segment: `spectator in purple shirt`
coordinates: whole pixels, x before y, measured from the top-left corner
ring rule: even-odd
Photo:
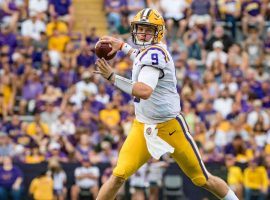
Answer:
[[[235,135],[232,141],[233,142],[231,142],[225,146],[224,151],[225,156],[232,155],[235,157],[238,157],[236,156],[241,155],[241,160],[237,160],[235,161],[238,162],[242,161],[240,162],[243,164],[247,164],[248,160],[248,152],[249,147],[247,143],[246,143],[241,135],[237,134],[238,135]]]
[[[96,95],[94,94],[88,94],[86,99],[81,102],[82,104],[83,105],[79,105],[73,100],[75,99],[70,99],[70,102],[77,105],[77,106],[82,107],[83,110],[89,111],[93,114],[91,115],[96,115],[98,116],[100,110],[104,109],[105,106],[100,102],[96,100]]]
[[[94,48],[96,43],[98,42],[99,38],[96,34],[96,27],[91,27],[91,28],[86,30],[86,34],[85,38],[87,43],[90,47],[91,49]]]
[[[43,91],[43,86],[40,81],[39,78],[38,74],[35,71],[28,76],[28,78],[27,82],[23,88],[22,95],[24,100],[28,101],[37,98]]]
[[[238,79],[242,81],[244,75],[243,70],[240,65],[243,64],[238,62],[232,57],[234,56],[230,55],[230,57],[228,57],[227,69],[227,73],[228,71],[232,76],[233,77],[237,80]]]
[[[9,200],[11,196],[12,200],[20,200],[21,198],[21,184],[23,180],[23,176],[22,172],[18,167],[14,166],[13,167],[12,161],[10,157],[5,157],[3,161],[3,165],[4,166],[0,167],[0,199],[3,200]]]
[[[74,9],[72,5],[72,0],[50,0],[49,3],[49,11],[51,16],[55,16],[57,14],[63,21],[67,22],[69,26],[69,30],[71,31],[73,27],[74,23]]]
[[[56,76],[57,82],[57,86],[61,88],[62,91],[65,91],[73,85],[77,80],[77,75],[74,69],[72,69],[69,63],[66,64],[62,66],[62,67],[57,74],[57,78]]]
[[[45,86],[50,85],[54,85],[55,81],[55,77],[54,73],[53,73],[51,68],[49,64],[50,63],[42,62],[41,71],[40,79],[43,85]]]
[[[8,45],[9,47],[10,52],[9,52],[10,54],[13,53],[17,45],[16,35],[13,33],[12,32],[10,27],[3,24],[2,26],[1,24],[0,37],[0,46]]]
[[[0,20],[1,24],[9,24],[12,30],[15,30],[17,27],[17,22],[19,18],[19,13],[15,3],[13,1],[9,0],[5,1],[0,1]]]
[[[22,122],[21,121],[18,115],[14,114],[11,119],[11,120],[4,124],[5,130],[9,135],[13,135],[13,132],[18,131],[20,131]]]
[[[247,81],[249,82],[249,86],[253,97],[257,99],[259,99],[263,98],[263,92],[261,82],[259,82],[259,81],[255,79],[255,73],[248,73],[246,76]]]
[[[79,129],[83,129],[93,132],[98,130],[98,124],[96,120],[98,118],[91,112],[86,110],[82,110],[81,112],[80,110],[80,113],[78,117],[79,117],[77,121],[76,122],[76,127]]]
[[[106,141],[102,141],[100,145],[102,151],[99,153],[95,159],[96,163],[98,160],[98,163],[110,163],[112,165],[118,161],[116,161],[117,159],[118,154],[117,151],[114,149],[112,149],[112,144],[108,141],[104,140]]]
[[[20,114],[24,114],[26,110],[26,106],[28,105],[28,111],[33,111],[35,107],[36,98],[43,92],[43,85],[42,85],[36,72],[32,71],[27,77],[26,79],[27,81],[25,85],[23,86],[22,91],[22,99],[20,102]],[[29,110],[29,106],[33,108],[31,108]]]
[[[207,128],[209,129],[213,125],[216,123],[217,116],[217,112],[214,110],[213,106],[213,102],[210,100],[204,102],[204,106],[203,106],[204,108],[198,113],[201,120],[205,123]]]
[[[13,143],[17,144],[17,148],[19,146],[23,147],[27,152],[35,142],[33,138],[32,138],[27,134],[23,131],[22,131],[17,130],[13,132],[12,139]]]
[[[250,26],[257,27],[258,29],[258,33],[261,34],[262,34],[263,29],[264,25],[264,20],[262,12],[263,12],[262,4],[260,0],[244,0],[242,4],[242,11],[243,15],[242,20],[242,28],[243,32],[247,37],[248,33],[248,27]]]
[[[270,108],[270,82],[269,80],[265,80],[267,81],[262,82],[263,97],[262,99],[263,107],[266,108]]]
[[[201,81],[201,74],[197,68],[197,65],[196,60],[192,59],[189,59],[188,62],[188,69],[186,71],[186,75],[184,76],[188,77],[194,82],[200,83]]]
[[[89,44],[88,46],[86,42],[82,42],[81,45],[80,53],[77,58],[77,63],[79,67],[81,67],[88,68],[92,66],[92,68],[95,63],[96,59],[95,55],[90,46]]]
[[[212,23],[210,14],[213,10],[210,0],[193,0],[191,4],[191,10],[192,14],[189,20],[189,26],[192,27],[195,25],[206,26],[207,30],[207,35],[209,35],[210,37]]]
[[[249,86],[249,83],[245,81],[246,82],[241,82],[241,86],[240,84],[239,89],[237,92],[235,96],[236,100],[237,103],[238,101],[241,105],[241,112],[247,112],[251,111],[252,107],[249,102],[251,98],[252,94],[251,90]]]
[[[93,151],[93,147],[91,145],[90,140],[89,133],[88,131],[84,131],[80,134],[79,139],[79,141],[75,149],[75,152],[76,160],[80,162],[84,159],[90,159],[92,151]]]

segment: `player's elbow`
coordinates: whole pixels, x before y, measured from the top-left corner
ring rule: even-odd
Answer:
[[[144,90],[142,90],[140,95],[141,97],[140,98],[144,100],[145,100],[149,99],[153,91],[154,90],[150,87],[146,87],[148,88],[144,88]]]
[[[133,95],[141,99],[145,100],[149,99],[153,91],[153,89],[149,86],[145,84],[141,83],[137,83],[139,84],[135,84],[133,90]]]
[[[150,98],[151,94],[152,93],[143,92],[140,96],[141,99],[146,100]]]

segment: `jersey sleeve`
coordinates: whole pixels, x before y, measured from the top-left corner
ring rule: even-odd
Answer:
[[[159,69],[147,66],[146,66],[142,68],[140,72],[138,77],[138,81],[143,83],[149,86],[154,90],[155,89],[158,82],[159,76],[160,78],[160,73],[161,73]],[[149,75],[150,74],[152,75]]]
[[[144,66],[151,66],[162,70],[165,68],[169,61],[169,57],[167,51],[162,48],[153,46],[145,50],[142,54],[140,58],[141,65]]]

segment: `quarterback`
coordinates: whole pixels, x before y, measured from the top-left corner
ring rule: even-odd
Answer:
[[[134,96],[135,113],[136,117],[129,134],[120,151],[118,161],[111,177],[100,189],[97,200],[114,200],[118,190],[124,182],[152,157],[159,159],[164,153],[170,153],[173,158],[186,175],[190,178],[195,185],[202,187],[208,190],[220,199],[231,200],[239,200],[234,193],[223,180],[210,174],[206,169],[201,159],[198,149],[189,132],[188,126],[181,112],[179,95],[176,89],[176,80],[174,63],[165,45],[161,42],[164,36],[165,27],[163,19],[159,12],[153,9],[147,8],[142,10],[136,15],[131,23],[132,36],[133,42],[142,47],[139,49],[134,49],[129,45],[115,38],[108,36],[101,38],[102,42],[111,43],[113,50],[108,54],[112,54],[119,50],[121,50],[128,55],[133,61],[132,76],[131,80],[118,75],[114,73],[112,67],[103,59],[98,59],[96,63],[97,69],[96,73],[100,74],[118,88],[125,92]]]

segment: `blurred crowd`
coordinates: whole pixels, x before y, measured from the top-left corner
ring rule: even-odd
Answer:
[[[131,126],[134,115],[133,101],[132,97],[116,89],[97,75],[93,75],[96,59],[94,47],[99,38],[96,34],[96,27],[85,27],[84,33],[76,33],[73,29],[75,21],[73,4],[71,0],[0,0],[0,162],[4,164],[0,169],[0,199],[8,199],[7,192],[15,199],[20,199],[23,174],[12,162],[21,162],[29,164],[48,162],[48,170],[32,181],[29,192],[37,199],[41,198],[34,195],[51,195],[65,200],[66,192],[65,183],[67,178],[60,163],[80,162],[82,167],[75,171],[76,183],[71,189],[71,197],[76,200],[78,195],[89,190],[95,196],[99,188],[98,179],[102,177],[101,183],[111,174],[113,168],[108,168],[102,176],[95,165],[99,163],[109,163],[113,167],[116,163],[118,152]],[[269,18],[270,0],[104,0],[104,8],[107,18],[109,34],[122,39],[134,46],[130,37],[130,22],[137,12],[146,7],[155,8],[163,14],[167,29],[164,43],[166,43],[175,63],[182,110],[188,122],[190,131],[196,141],[204,161],[225,163],[228,168],[228,183],[237,193],[240,199],[248,199],[253,195],[264,197],[268,194],[268,183],[270,179],[270,26]],[[131,74],[132,61],[120,51],[110,63],[118,73],[128,78]],[[143,189],[152,185],[141,185],[137,174],[132,177],[134,199],[143,199],[144,194]],[[158,166],[166,166],[170,159],[165,156],[164,161],[153,165],[151,169],[155,171]],[[48,183],[42,188],[38,187],[42,181]],[[159,195],[154,189],[149,195]],[[155,188],[160,187],[161,183],[156,183]],[[40,189],[53,192],[39,192]]]

